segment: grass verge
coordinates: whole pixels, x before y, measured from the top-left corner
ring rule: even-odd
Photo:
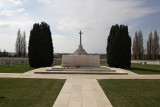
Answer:
[[[35,68],[30,67],[29,64],[16,64],[11,67],[9,65],[1,66],[0,67],[0,73],[23,73],[33,69]]]
[[[63,85],[65,81],[66,80],[46,79],[11,79],[1,78],[0,81],[0,107],[52,107]]]
[[[104,62],[99,63],[102,65],[100,66],[108,66],[108,64]]]
[[[107,97],[108,97],[114,107],[160,107],[160,80],[98,80]]]
[[[127,69],[128,70],[129,70],[135,73],[140,74],[160,74],[160,66],[158,65],[147,65],[135,64],[131,64],[131,68]]]
[[[138,74],[160,74],[160,65],[149,65],[135,64],[132,63],[130,68],[125,69],[128,70]],[[101,66],[108,66],[108,64],[106,63],[101,63]]]

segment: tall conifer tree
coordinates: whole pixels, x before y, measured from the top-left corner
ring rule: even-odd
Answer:
[[[120,25],[121,26],[117,25],[115,25],[111,27],[110,33],[108,37],[107,52],[107,62],[109,66],[114,67],[126,68],[130,67],[131,61],[131,39],[128,33],[128,26]]]
[[[48,24],[44,22],[41,22],[41,24],[37,24],[39,23],[34,24],[32,30],[30,32],[29,47],[28,49],[29,63],[31,67],[42,67],[51,66],[53,62],[54,57],[53,54],[53,47],[51,33],[50,28]]]

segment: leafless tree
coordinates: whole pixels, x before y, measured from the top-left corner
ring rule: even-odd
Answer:
[[[152,59],[152,47],[153,39],[152,32],[150,32],[147,43],[147,57],[148,59]]]
[[[141,31],[137,32],[136,30],[135,37],[133,43],[132,52],[133,50],[133,55],[135,58],[136,59],[140,59],[140,61],[143,57],[144,52],[143,43],[143,35]]]
[[[22,34],[19,28],[17,35],[16,44],[16,49],[15,47],[16,53],[16,54],[19,58],[20,57],[24,56],[25,58],[26,54],[26,34],[24,31],[22,36]]]
[[[134,59],[137,59],[138,51],[137,52],[138,46],[138,36],[136,31],[135,36],[133,42],[132,51]]]
[[[15,46],[16,54],[18,57],[22,56],[22,44],[21,46],[22,42],[22,35],[20,29],[19,29],[17,34],[16,45]]]
[[[144,52],[143,41],[143,35],[141,31],[139,31],[138,34],[138,59],[140,59],[140,61],[143,57]]]
[[[24,30],[22,38],[22,56],[24,56],[25,58],[26,54],[26,34]]]
[[[152,58],[154,59],[158,59],[159,51],[159,37],[157,31],[155,29],[154,34],[152,45]]]

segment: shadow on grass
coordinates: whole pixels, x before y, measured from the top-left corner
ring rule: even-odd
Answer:
[[[6,97],[0,97],[0,99],[4,99]]]

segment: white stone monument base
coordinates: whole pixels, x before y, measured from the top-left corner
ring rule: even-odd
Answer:
[[[100,56],[98,55],[62,55],[62,62],[61,66],[63,67],[67,66],[68,67],[100,67]]]

